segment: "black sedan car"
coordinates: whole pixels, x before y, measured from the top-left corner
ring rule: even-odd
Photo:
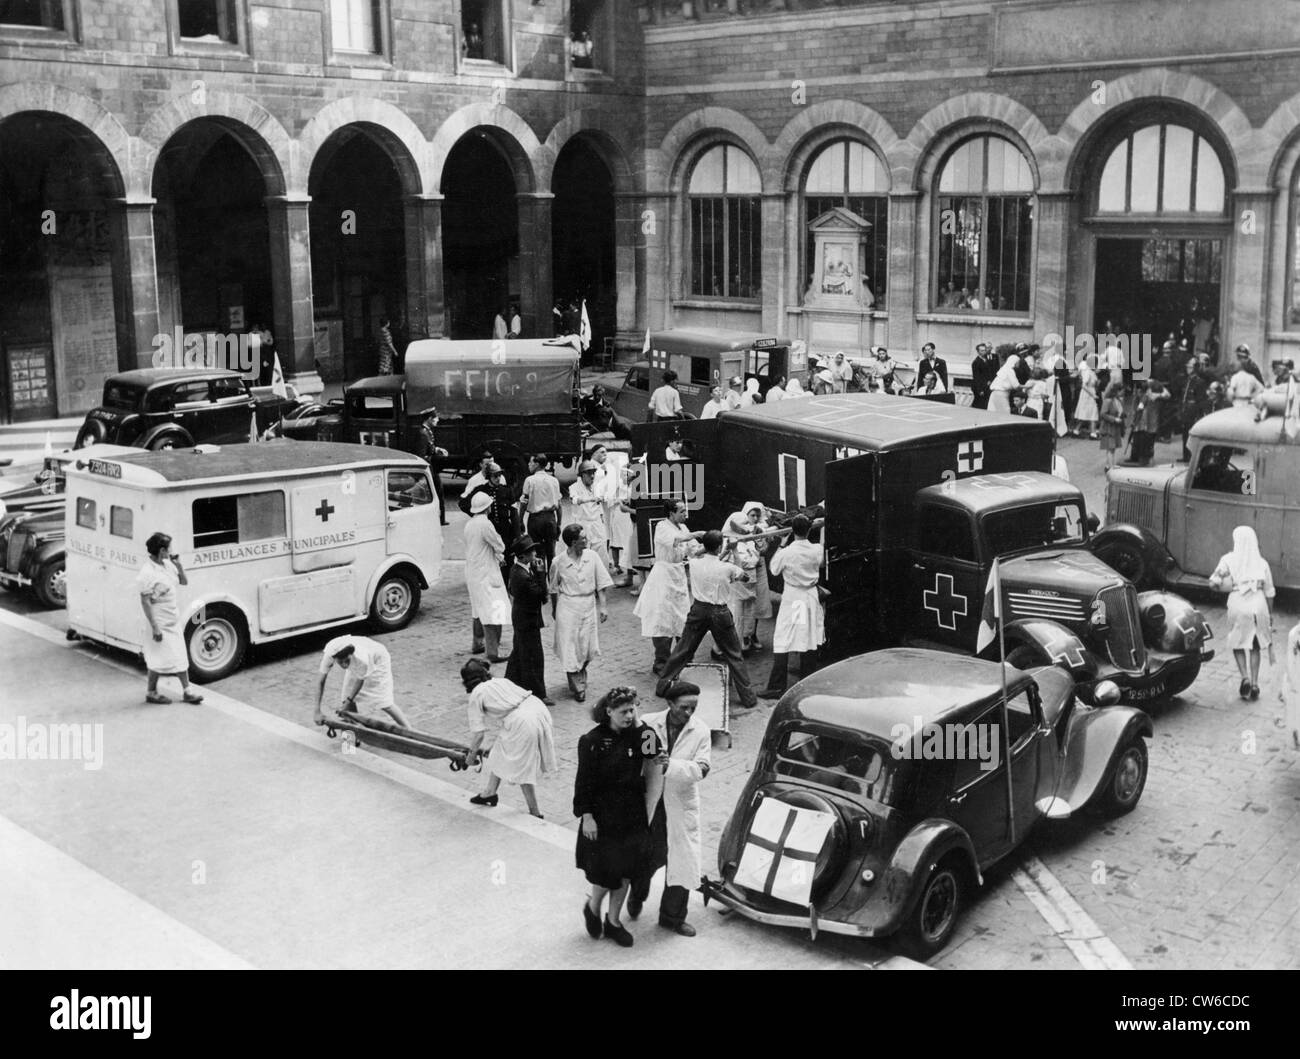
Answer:
[[[1080,701],[1072,678],[1060,669],[1045,667],[1026,672],[994,662],[924,649],[896,648],[846,659],[799,681],[780,701],[770,721],[756,765],[724,831],[719,850],[720,880],[704,880],[705,896],[759,922],[868,937],[899,934],[907,950],[924,959],[944,948],[955,927],[959,911],[990,866],[1012,853],[1041,819],[1064,819],[1087,809],[1114,816],[1134,810],[1146,784],[1152,721],[1139,709],[1115,705],[1119,688],[1105,681],[1094,688],[1092,705]]]

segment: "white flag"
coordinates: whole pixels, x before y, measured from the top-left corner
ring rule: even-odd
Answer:
[[[592,335],[585,299],[582,300],[581,307],[581,318],[579,335],[581,350],[585,352],[589,348]]]
[[[980,624],[977,635],[976,654],[982,653],[994,640],[998,634],[998,626],[1001,620],[1001,605],[999,560],[995,556],[987,583],[982,607]]]
[[[760,804],[751,821],[745,845],[733,880],[735,884],[797,905],[808,906],[818,857],[833,823],[833,815],[820,811],[796,807],[774,798],[766,798]]]
[[[249,443],[259,442],[260,438],[257,426],[256,412],[255,411],[250,414],[250,424]]]
[[[1068,411],[1063,407],[1062,394],[1058,379],[1053,380],[1051,421],[1057,437],[1065,436],[1068,432]]]
[[[643,345],[642,355],[643,359],[649,359],[651,348],[650,330],[647,328]]]
[[[276,351],[274,358],[271,386],[273,393],[278,397],[284,399],[288,397],[286,385],[280,361]]]

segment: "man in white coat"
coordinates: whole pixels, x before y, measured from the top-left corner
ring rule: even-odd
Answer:
[[[471,516],[464,527],[466,584],[469,590],[473,625],[472,655],[483,653],[486,645],[487,660],[494,663],[504,661],[500,656],[500,640],[502,627],[510,618],[511,608],[501,571],[505,553],[505,544],[487,514],[492,505],[492,497],[483,491],[474,495],[471,501]]]
[[[807,540],[813,523],[802,513],[791,520],[792,538],[774,555],[769,564],[770,572],[784,577],[784,588],[773,634],[773,663],[767,686],[757,697],[767,699],[781,698],[786,687],[790,654],[802,654],[801,676],[808,676],[816,666],[817,652],[825,639],[824,614],[818,591],[820,572],[824,556],[823,546]]]
[[[627,905],[629,917],[637,918],[649,893],[650,881],[659,866],[666,866],[665,886],[660,904],[658,924],[685,937],[695,936],[696,930],[686,922],[690,891],[699,886],[702,868],[699,785],[711,769],[711,734],[707,725],[695,716],[701,689],[693,683],[676,681],[664,692],[670,704],[668,710],[642,716],[642,721],[652,729],[669,752],[661,758],[662,772],[653,773],[647,782],[646,803],[651,825],[651,858],[647,873],[632,880]]]

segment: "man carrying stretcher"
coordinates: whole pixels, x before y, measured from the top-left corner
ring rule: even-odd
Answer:
[[[331,640],[325,645],[320,664],[314,718],[316,724],[324,724],[321,702],[330,671],[336,664],[344,671],[341,689],[341,711],[353,711],[367,718],[383,719],[379,715],[386,712],[396,723],[406,728],[412,727],[404,714],[394,703],[394,689],[389,652],[383,645],[368,637],[344,635]]]

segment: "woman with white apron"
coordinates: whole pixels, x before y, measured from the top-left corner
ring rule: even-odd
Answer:
[[[703,535],[703,531],[691,532],[685,526],[688,511],[683,501],[669,500],[665,502],[666,516],[656,527],[654,537],[654,562],[633,612],[641,621],[642,636],[651,638],[654,646],[653,673],[659,676],[671,652],[673,640],[681,635],[691,603],[691,599],[685,564],[693,542]]]
[[[1012,391],[1020,386],[1017,371],[1022,359],[1016,354],[1012,353],[1007,356],[992,381],[988,410],[1010,415],[1012,411],[1010,397]]]
[[[609,499],[603,479],[604,469],[593,460],[584,460],[578,466],[579,479],[570,486],[568,496],[571,512],[571,524],[576,523],[582,527],[586,535],[588,548],[596,555],[608,573],[612,565],[608,547],[609,537],[608,513]]]
[[[753,606],[749,613],[753,620],[752,629],[737,627],[745,650],[759,650],[762,646],[758,639],[758,623],[772,618],[772,606],[766,558],[771,541],[755,541],[754,546],[760,560],[754,569],[754,595]],[[727,538],[731,539],[769,531],[772,527],[766,522],[764,505],[757,501],[749,501],[738,511],[730,515],[721,528]]]
[[[176,676],[182,685],[184,702],[195,704],[203,702],[202,696],[190,690],[188,672],[189,660],[181,631],[177,595],[179,587],[187,585],[188,581],[179,558],[171,554],[172,537],[163,533],[153,533],[145,543],[149,556],[136,577],[136,585],[149,629],[143,637],[142,650],[147,669],[146,703],[165,704],[172,700],[157,691],[159,678],[166,675]]]
[[[1261,648],[1267,647],[1272,665],[1272,620],[1268,602],[1276,595],[1270,565],[1260,554],[1255,530],[1247,526],[1237,526],[1233,532],[1233,551],[1223,556],[1208,580],[1211,586],[1228,592],[1227,615],[1230,622],[1225,645],[1232,650],[1241,678],[1239,692],[1241,699],[1258,700],[1260,692],[1258,682]]]
[[[630,584],[631,572],[636,558],[635,537],[635,527],[632,516],[630,476],[628,454],[623,452],[606,453],[604,486],[607,499],[607,513],[609,544],[613,566],[611,573],[619,577],[627,571],[629,580],[623,584]]]

